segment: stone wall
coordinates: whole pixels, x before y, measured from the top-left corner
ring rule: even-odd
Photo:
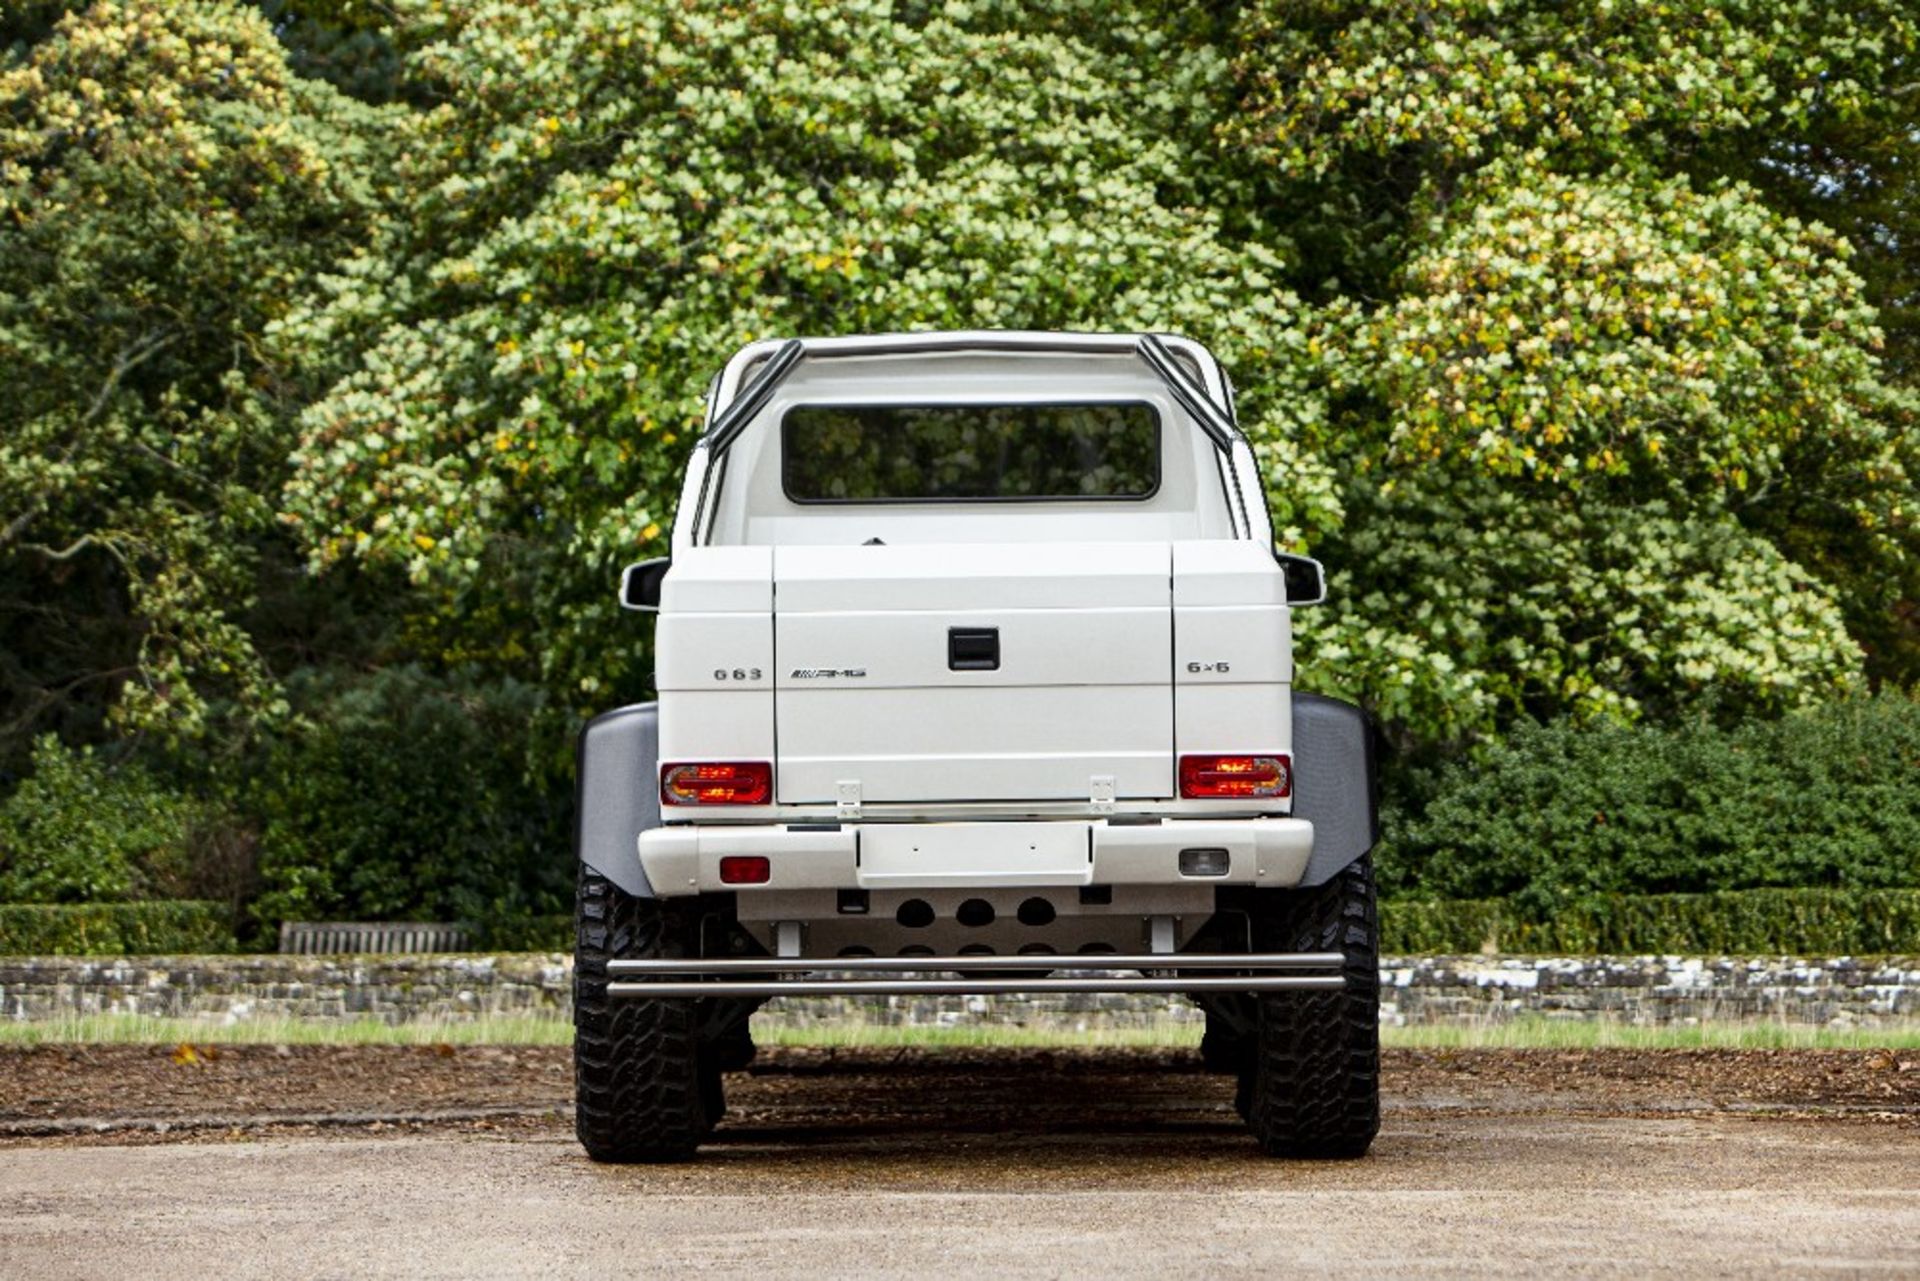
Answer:
[[[1383,1020],[1394,1025],[1497,1022],[1521,1014],[1587,1019],[1608,1019],[1639,1025],[1687,1024],[1709,1021],[1779,1022],[1815,1026],[1870,1026],[1920,1019],[1920,958],[1825,959],[1640,957],[1608,958],[1421,957],[1383,959]]]
[[[0,1016],[10,1020],[35,1020],[101,1013],[213,1018],[228,1021],[265,1017],[332,1019],[373,1018],[388,1022],[465,1019],[485,1014],[570,1018],[571,958],[555,954],[454,955],[416,954],[371,956],[260,955],[97,958],[0,958]]]
[[[0,1017],[19,1022],[101,1013],[199,1017],[228,1022],[271,1017],[458,1021],[485,1015],[568,1018],[571,960],[560,954],[343,957],[271,956],[83,958],[0,958]],[[1712,1020],[1869,1027],[1920,1019],[1920,958],[1806,960],[1722,958],[1535,958],[1475,957],[1387,958],[1383,965],[1383,1019],[1393,1025],[1496,1023],[1523,1014],[1656,1025]],[[1092,1030],[1188,1023],[1202,1016],[1183,1000],[1153,996],[1052,995],[1029,997],[930,997],[775,1001],[761,1016],[792,1025],[844,1022],[949,1026],[976,1021]]]

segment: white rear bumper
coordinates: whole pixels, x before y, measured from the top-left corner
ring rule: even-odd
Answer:
[[[1298,884],[1313,847],[1313,823],[1296,817],[1142,822],[1093,821],[735,825],[674,825],[643,831],[639,838],[640,859],[654,894],[669,897],[724,890],[875,889],[1112,885],[1250,885],[1281,888]],[[770,880],[758,885],[725,884],[720,878],[720,860],[727,856],[763,856],[769,860]],[[1180,852],[1198,849],[1226,851],[1226,873],[1204,876],[1182,875]]]

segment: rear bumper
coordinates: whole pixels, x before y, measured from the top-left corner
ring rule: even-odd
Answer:
[[[1270,817],[1214,820],[1167,820],[1148,824],[1100,821],[747,825],[692,824],[657,827],[639,834],[639,855],[648,882],[658,896],[669,897],[716,891],[751,893],[757,890],[963,888],[1106,885],[1247,885],[1282,888],[1299,884],[1313,851],[1314,825],[1306,819]],[[723,856],[765,856],[771,872],[767,882],[756,885],[726,884],[719,875]],[[1196,848],[1226,852],[1225,874],[1198,876],[1181,873],[1180,854]]]

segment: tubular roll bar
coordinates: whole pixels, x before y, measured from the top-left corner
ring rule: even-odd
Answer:
[[[1139,339],[1138,351],[1143,360],[1163,382],[1183,408],[1209,436],[1224,459],[1230,479],[1233,499],[1250,538],[1254,533],[1251,515],[1247,510],[1234,455],[1234,445],[1240,437],[1230,417],[1206,395],[1204,388],[1192,380],[1180,366],[1159,336],[1148,334]]]
[[[1021,341],[962,335],[900,335],[895,339],[863,341],[845,349],[810,347],[804,339],[788,339],[767,359],[744,389],[719,413],[699,442],[709,455],[707,478],[703,484],[697,509],[704,511],[708,485],[724,454],[803,359],[845,356],[904,355],[949,351],[1073,351],[1138,355],[1220,451],[1230,477],[1233,501],[1251,537],[1253,530],[1251,514],[1246,510],[1233,446],[1243,439],[1231,417],[1179,363],[1160,335],[1054,334],[1041,341]]]
[[[1229,452],[1233,443],[1242,438],[1229,415],[1182,368],[1160,335],[1119,336],[1062,334],[1048,336],[1046,343],[951,336],[901,335],[897,341],[867,341],[844,350],[811,348],[804,339],[787,339],[761,367],[748,385],[720,412],[701,440],[717,460],[803,359],[922,354],[949,351],[990,351],[1025,352],[1072,351],[1138,355],[1165,385],[1183,409],[1192,416],[1218,448]]]
[[[1197,422],[1219,449],[1229,451],[1240,434],[1226,414],[1184,370],[1158,335],[1148,334],[1140,337],[1136,348],[1142,359],[1162,381],[1187,413]]]
[[[728,448],[805,355],[805,345],[800,339],[789,339],[767,361],[750,384],[719,415],[706,433],[702,443],[710,449],[715,460]]]
[[[618,998],[794,997],[1054,993],[1142,993],[1336,991],[1345,987],[1341,952],[1245,954],[1021,955],[1005,956],[658,959],[609,961],[608,996]],[[1138,978],[1111,976],[1051,977],[1053,971],[1131,970],[1153,971]],[[866,978],[867,974],[958,974],[956,978]],[[1296,974],[1302,970],[1332,970],[1325,974]]]

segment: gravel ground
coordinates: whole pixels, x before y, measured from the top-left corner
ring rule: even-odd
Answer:
[[[1271,1273],[1737,1275],[1818,1271],[1920,1275],[1920,1055],[1844,1051],[1396,1051],[1387,1055],[1387,1123],[1370,1159],[1309,1167],[1260,1159],[1232,1113],[1230,1085],[1176,1051],[767,1052],[752,1072],[729,1077],[730,1117],[695,1164],[666,1168],[595,1168],[571,1142],[566,1051],[548,1048],[92,1046],[0,1049],[0,1276],[457,1276],[656,1272],[1167,1276]]]

